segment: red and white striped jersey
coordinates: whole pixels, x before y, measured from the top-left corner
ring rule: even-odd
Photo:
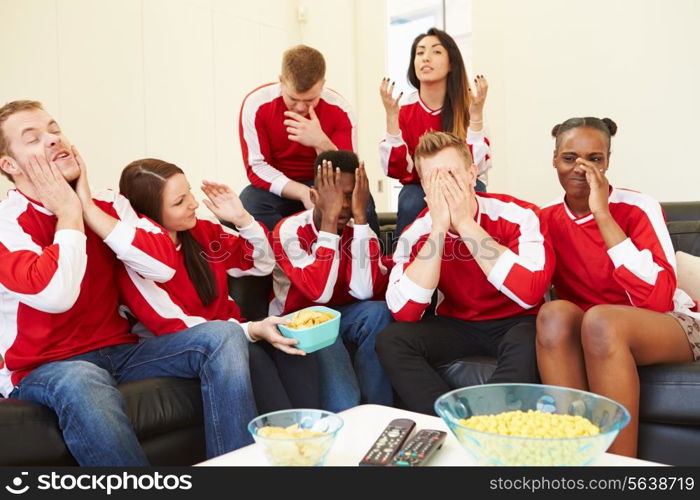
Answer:
[[[414,153],[420,138],[425,132],[441,130],[441,116],[442,108],[433,111],[425,105],[416,91],[408,96],[400,108],[399,115],[399,125],[401,133],[397,135],[387,134],[379,147],[380,163],[386,175],[399,180],[402,184],[421,183],[418,174],[414,167]],[[468,128],[466,142],[470,150],[479,175],[485,173],[491,166],[489,140],[484,135],[483,129],[477,133]]]
[[[376,235],[367,224],[359,225],[348,224],[340,235],[317,230],[313,222],[313,208],[283,219],[273,230],[273,247],[277,263],[273,272],[273,286],[274,294],[269,311],[271,315],[285,314],[316,304],[339,305],[380,296],[385,292],[389,271],[382,261],[380,244]]]
[[[269,83],[256,89],[246,96],[241,107],[239,119],[240,144],[248,177],[252,185],[280,196],[283,188],[290,179],[296,181],[313,181],[314,170],[313,165],[317,155],[314,148],[302,145],[289,139],[284,121],[288,118],[283,114],[288,110],[281,95],[281,83]],[[355,150],[357,142],[356,122],[349,103],[337,92],[324,87],[319,101],[314,110],[324,132],[339,150]]]
[[[647,195],[632,190],[611,188],[609,199],[610,213],[628,238],[608,250],[592,213],[578,218],[567,207],[563,196],[542,208],[542,218],[548,226],[557,258],[553,282],[558,297],[573,302],[585,310],[597,304],[609,304],[630,305],[661,312],[676,310],[685,312],[693,307],[692,300],[683,292],[676,289],[676,263],[674,249],[666,226],[664,213],[659,203]]]
[[[463,240],[459,235],[448,232],[445,241],[438,285],[438,300],[436,314],[472,321],[494,320],[519,315],[536,314],[550,283],[555,264],[554,254],[546,227],[540,221],[538,207],[507,195],[477,193],[478,211],[474,219],[497,243],[507,248],[500,256],[494,248],[489,249],[489,241],[476,242]],[[412,322],[420,320],[429,304],[435,289],[426,289],[413,282],[405,272],[426,242],[432,227],[430,211],[426,208],[402,234],[393,255],[394,262],[385,299],[396,321]],[[498,259],[487,277],[473,256],[473,250]]]
[[[173,275],[176,250],[168,234],[151,220],[137,216],[126,199],[112,191],[105,191],[94,195],[94,201],[101,209],[119,220],[112,232],[103,240],[87,227],[84,234],[75,230],[56,230],[57,218],[38,202],[30,199],[17,190],[11,190],[5,200],[0,203],[0,354],[3,360],[0,370],[0,392],[6,397],[24,376],[39,366],[107,346],[139,341],[130,331],[127,321],[118,314],[118,299],[115,272],[118,258],[131,268],[159,281],[169,280]]]
[[[174,276],[169,281],[159,283],[144,277],[127,266],[121,266],[118,272],[118,285],[122,304],[154,335],[162,335],[182,330],[212,320],[243,321],[239,308],[228,294],[228,275],[235,278],[247,275],[264,276],[271,273],[275,263],[274,255],[269,243],[267,230],[257,222],[236,231],[209,220],[198,219],[195,227],[189,231],[200,245],[214,277],[218,294],[212,302],[204,306],[187,272],[183,255],[178,245]],[[244,330],[247,335],[247,323],[243,323]]]

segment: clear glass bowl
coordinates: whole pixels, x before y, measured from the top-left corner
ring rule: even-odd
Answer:
[[[343,420],[337,414],[323,410],[309,409],[292,409],[268,413],[257,417],[248,424],[248,430],[256,442],[262,447],[269,464],[277,466],[322,466],[333,444],[337,433],[343,426]],[[269,426],[286,428],[297,423],[301,429],[307,429],[323,433],[323,435],[303,438],[274,438],[258,435],[258,430],[263,427]]]
[[[613,400],[589,392],[554,386],[531,384],[487,384],[456,389],[443,395],[437,399],[434,406],[437,414],[441,416],[462,446],[469,452],[479,465],[547,466],[562,465],[589,465],[605,452],[617,435],[630,421],[629,411]],[[527,411],[531,409],[547,413],[575,415],[585,417],[600,428],[600,435],[571,438],[550,439],[509,436],[474,430],[460,424],[459,420],[478,415],[492,415],[515,410]]]

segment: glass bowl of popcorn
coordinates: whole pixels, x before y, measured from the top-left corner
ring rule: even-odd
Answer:
[[[487,384],[456,389],[443,395],[437,399],[434,406],[437,413],[446,423],[457,439],[479,465],[540,466],[566,465],[571,466],[590,465],[604,453],[618,434],[630,422],[630,415],[626,408],[612,400],[589,392],[561,387],[532,384]]]
[[[299,342],[294,346],[308,353],[313,352],[333,344],[337,339],[339,332],[341,313],[333,309],[323,306],[312,306],[286,315],[285,318],[291,320],[285,325],[277,325],[283,336],[296,339]]]
[[[248,430],[262,450],[270,465],[277,466],[322,466],[338,432],[343,426],[343,419],[336,414],[328,411],[313,409],[291,409],[272,412],[259,416],[251,421],[248,426]]]

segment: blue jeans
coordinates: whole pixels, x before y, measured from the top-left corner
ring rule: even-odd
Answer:
[[[340,333],[335,343],[316,352],[318,361],[321,385],[321,402],[324,409],[337,412],[356,406],[359,402],[391,406],[393,402],[393,392],[389,380],[380,363],[375,350],[375,340],[379,332],[393,321],[385,301],[358,301],[358,302],[332,307],[341,313]],[[354,358],[354,367],[344,343],[354,344],[357,348]]]
[[[231,322],[212,321],[176,333],[144,339],[139,344],[125,344],[98,349],[63,360],[48,363],[37,368],[27,375],[13,391],[9,397],[45,405],[55,411],[67,447],[80,465],[97,466],[149,465],[147,459],[139,443],[133,427],[126,414],[123,398],[116,386],[121,383],[153,377],[200,378],[204,413],[207,456],[214,457],[251,443],[252,439],[245,428],[256,413],[248,367],[248,342],[239,326]]]
[[[404,229],[416,219],[422,210],[426,208],[426,204],[424,198],[425,194],[421,184],[405,184],[399,193],[396,232],[394,236],[394,240],[398,239]],[[486,192],[486,186],[481,180],[477,179],[475,190],[478,192]]]
[[[283,198],[265,190],[249,185],[240,194],[241,201],[245,209],[252,215],[254,219],[265,225],[271,232],[282,219],[305,210],[303,203],[297,200]],[[367,221],[374,232],[379,235],[379,225],[373,198],[371,196],[367,208]],[[313,182],[302,182],[307,185],[313,185]]]

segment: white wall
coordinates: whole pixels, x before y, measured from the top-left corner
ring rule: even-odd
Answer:
[[[115,186],[122,167],[135,158],[153,155],[182,165],[196,188],[202,178],[217,178],[240,190],[247,184],[238,143],[237,120],[241,99],[253,88],[278,76],[282,51],[302,41],[321,50],[327,58],[327,84],[342,93],[355,108],[359,121],[359,155],[366,161],[379,211],[389,209],[387,190],[379,194],[376,183],[383,178],[378,165],[377,145],[384,133],[384,113],[378,94],[379,81],[386,71],[386,0],[37,0],[0,0],[0,58],[4,63],[0,84],[0,102],[26,98],[42,100],[86,157],[93,187]],[[698,0],[589,0],[585,2],[553,0],[473,0],[473,70],[488,76],[491,88],[487,105],[493,146],[494,168],[490,176],[490,190],[505,192],[542,204],[561,193],[551,163],[552,141],[548,134],[554,123],[575,115],[608,115],[619,123],[610,176],[614,184],[636,188],[663,200],[699,199],[700,169],[690,149],[699,130],[700,36],[694,25],[700,17]],[[296,6],[306,7],[306,21],[299,25]]]
[[[389,204],[387,183],[383,181],[381,193],[378,182],[386,179],[379,165],[378,145],[385,133],[385,115],[379,92],[379,86],[386,71],[386,35],[388,24],[385,0],[300,0],[299,5],[307,14],[307,21],[301,25],[301,42],[319,49],[323,53],[327,64],[326,85],[338,91],[353,105],[358,122],[358,155],[365,163],[372,191],[378,211],[388,211]]]
[[[700,14],[700,3],[696,0],[588,0],[584,2],[553,0],[473,0],[474,10],[473,66],[475,71],[487,75],[490,83],[487,111],[492,133],[494,168],[490,176],[490,190],[509,193],[537,203],[545,203],[562,193],[550,161],[554,144],[549,134],[553,125],[573,116],[608,116],[617,122],[620,131],[614,140],[609,176],[612,183],[646,192],[661,201],[700,199],[700,161],[693,153],[699,131],[700,103],[700,33],[696,27]]]
[[[0,99],[3,103],[17,99],[34,99],[42,101],[70,138],[80,149],[87,163],[91,186],[96,187],[116,187],[121,169],[131,160],[147,156],[158,157],[176,163],[185,170],[193,187],[198,187],[202,178],[219,179],[241,189],[247,184],[238,141],[238,112],[244,96],[256,86],[278,78],[282,51],[300,41],[299,25],[296,20],[296,0],[258,0],[251,2],[223,0],[10,0],[0,0],[0,60],[4,62],[0,85]],[[3,198],[9,182],[0,183]]]

